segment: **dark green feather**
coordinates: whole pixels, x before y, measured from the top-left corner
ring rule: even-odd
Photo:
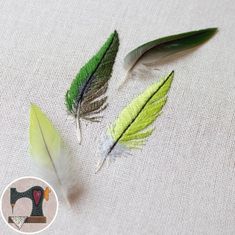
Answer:
[[[203,43],[209,39],[217,32],[217,28],[210,28],[206,29],[173,35],[154,40],[150,42],[144,44],[133,50],[127,54],[124,60],[124,67],[129,71],[134,68],[135,65],[141,60],[151,56],[153,60],[162,58],[169,55],[174,54],[181,51],[195,47]]]
[[[96,118],[90,116],[96,114],[105,109],[106,105],[105,106],[106,97],[103,97],[108,87],[108,82],[111,77],[113,65],[114,64],[119,45],[118,33],[115,31],[113,32],[95,56],[92,57],[81,69],[72,83],[69,90],[67,91],[65,99],[66,106],[68,111],[76,117],[78,116],[91,121],[96,121]]]

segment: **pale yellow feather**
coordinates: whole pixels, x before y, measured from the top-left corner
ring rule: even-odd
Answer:
[[[59,134],[45,114],[43,113],[39,107],[34,104],[31,105],[30,116],[30,151],[31,155],[37,163],[38,163],[46,167],[52,167],[51,159],[55,161],[59,156],[60,155],[61,147],[61,139]]]

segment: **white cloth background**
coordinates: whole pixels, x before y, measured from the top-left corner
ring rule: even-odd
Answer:
[[[235,2],[231,0],[210,0],[204,1],[194,0],[144,0],[99,1],[85,0],[44,0],[38,1],[14,0],[0,0],[0,7],[0,140],[0,192],[15,178],[27,175],[33,175],[32,162],[28,153],[29,102],[35,102],[45,111],[61,132],[78,161],[80,188],[79,200],[71,211],[61,202],[58,215],[54,223],[44,234],[104,234],[111,235],[187,234],[235,234],[235,69]],[[208,42],[193,52],[166,65],[159,66],[159,75],[165,75],[174,68],[175,77],[163,115],[155,122],[156,130],[142,151],[137,151],[133,157],[119,159],[108,168],[104,168],[98,175],[94,174],[100,135],[104,132],[108,124],[113,121],[121,109],[154,80],[136,81],[129,82],[119,94],[115,87],[126,74],[121,65],[125,54],[142,43],[162,36],[213,26],[219,27],[219,33]],[[99,124],[83,124],[84,141],[82,146],[78,146],[75,136],[73,123],[68,121],[64,101],[65,93],[78,70],[100,47],[114,29],[118,30],[121,43],[109,88],[109,107],[104,113],[104,120]],[[14,234],[0,218],[0,235]]]

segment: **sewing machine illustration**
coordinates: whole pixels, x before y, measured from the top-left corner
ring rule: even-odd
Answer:
[[[31,199],[32,203],[32,210],[30,216],[24,216],[27,217],[24,222],[25,223],[46,223],[48,219],[44,216],[43,211],[43,204],[44,198],[47,202],[49,199],[49,194],[51,191],[49,187],[46,187],[45,190],[41,187],[39,186],[34,186],[24,192],[19,192],[14,188],[10,188],[10,203],[12,207],[12,215],[14,212],[14,208],[19,199],[26,198],[27,198]],[[8,222],[10,223],[14,223],[13,218],[15,216],[9,216],[8,218]]]

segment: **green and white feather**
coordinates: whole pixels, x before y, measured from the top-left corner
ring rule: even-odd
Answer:
[[[156,68],[159,64],[163,63],[166,58],[169,58],[174,55],[188,50],[196,47],[204,43],[210,39],[218,30],[217,28],[208,28],[204,29],[182,33],[180,34],[172,35],[160,38],[154,40],[143,44],[134,49],[127,54],[124,59],[124,67],[127,72],[125,79],[121,84],[119,88],[123,86],[128,79],[134,77],[146,77],[147,73],[151,74]]]
[[[167,100],[167,94],[170,88],[174,74],[173,70],[166,78],[162,79],[158,82],[154,83],[141,94],[131,102],[128,106],[124,108],[115,122],[108,129],[107,134],[103,143],[101,147],[101,158],[97,166],[97,171],[99,171],[107,159],[109,161],[115,160],[118,157],[125,156],[130,154],[132,149],[139,149],[144,145],[148,138],[152,133],[154,129],[151,125],[157,118],[160,115],[161,111]]]
[[[107,97],[105,94],[108,88],[108,83],[111,76],[113,67],[118,50],[119,46],[119,41],[118,34],[115,30],[109,37],[100,49],[80,70],[78,74],[77,74],[65,96],[65,103],[69,114],[70,114],[76,119],[77,137],[80,144],[81,140],[81,136],[80,119],[87,120],[93,122],[99,122],[102,117],[98,115],[107,107],[107,102],[106,104]]]

